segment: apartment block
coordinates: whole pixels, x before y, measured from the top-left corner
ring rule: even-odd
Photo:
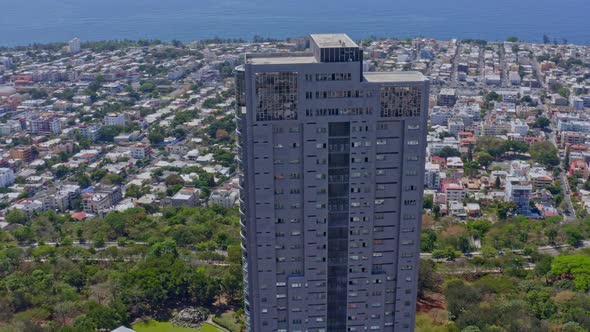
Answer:
[[[311,53],[265,54],[247,54],[245,65],[236,68],[237,110],[241,178],[240,203],[244,266],[246,322],[248,331],[332,331],[412,331],[414,327],[419,257],[420,228],[423,193],[429,82],[422,74],[415,72],[380,72],[362,73],[363,51],[345,34],[311,35]]]

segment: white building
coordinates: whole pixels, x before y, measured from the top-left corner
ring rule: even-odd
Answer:
[[[6,188],[15,182],[15,178],[13,170],[9,168],[0,168],[0,187]]]
[[[150,158],[151,154],[151,146],[152,145],[139,143],[139,144],[134,145],[129,148],[131,155],[134,159],[143,159]]]
[[[83,125],[79,127],[80,134],[81,136],[89,139],[93,142],[94,142],[99,138],[99,134],[100,126],[96,124],[91,124],[87,125]]]
[[[229,208],[233,207],[236,204],[239,194],[238,190],[224,189],[220,189],[213,192],[210,196],[208,203],[210,205],[217,205]]]
[[[126,123],[126,119],[125,114],[121,113],[119,114],[111,113],[106,116],[105,115],[104,121],[105,125],[117,125],[124,126]]]
[[[528,134],[529,128],[528,126],[523,120],[519,119],[513,119],[510,124],[511,126],[511,132],[520,134],[521,136],[525,136]]]
[[[461,119],[453,119],[448,121],[448,131],[451,135],[456,136],[457,136],[459,132],[461,132],[465,131],[465,125],[463,120]]]
[[[70,51],[73,54],[79,53],[81,48],[80,44],[80,40],[79,38],[75,38],[71,40],[70,40],[68,44]]]

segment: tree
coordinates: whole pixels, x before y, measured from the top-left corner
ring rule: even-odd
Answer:
[[[584,236],[581,231],[577,225],[566,225],[564,228],[565,233],[567,237],[567,243],[573,246],[577,245],[582,240],[583,240]]]
[[[498,251],[492,246],[488,245],[483,245],[480,250],[482,257],[486,258],[487,259],[493,258],[497,255]]]
[[[496,211],[498,219],[502,220],[506,220],[509,214],[513,213],[516,207],[516,204],[512,202],[508,202],[503,201],[499,202],[496,202]]]
[[[474,288],[466,284],[461,280],[451,280],[446,286],[444,292],[448,305],[447,309],[453,318],[456,319],[460,318],[465,311],[472,307],[477,306],[481,298],[480,293]]]
[[[88,327],[92,327],[92,330],[103,330],[105,329],[110,330],[127,323],[128,319],[129,319],[125,305],[118,302],[106,306],[95,303],[90,303],[90,311],[84,316],[79,317],[74,324],[75,327],[83,327],[83,330]]]
[[[556,148],[552,143],[547,141],[537,142],[532,144],[529,149],[529,152],[533,160],[546,166],[550,167],[559,165],[559,158],[557,154],[558,152]]]
[[[232,302],[239,303],[242,298],[243,280],[241,270],[241,266],[236,264],[232,264],[225,271],[222,277],[221,282],[221,289],[229,298]]]
[[[149,253],[150,257],[167,257],[173,259],[178,258],[178,251],[176,242],[173,240],[166,240],[164,241],[156,243],[151,246]]]
[[[483,219],[479,219],[472,221],[468,222],[467,227],[471,233],[475,238],[482,239],[485,235],[491,228],[491,222],[487,220]]]
[[[570,90],[568,88],[562,87],[558,89],[558,94],[565,98],[569,98],[570,94]]]
[[[469,161],[464,163],[464,172],[466,176],[468,176],[472,177],[477,175],[480,168],[480,164],[476,161]]]
[[[76,176],[76,180],[79,186],[84,189],[85,188],[89,187],[92,184],[91,179],[87,174],[82,171],[83,172],[78,172],[78,174]]]
[[[57,178],[60,179],[67,175],[69,172],[69,168],[65,167],[67,166],[60,165],[55,169],[54,173]]]
[[[104,142],[112,142],[114,141],[114,137],[120,134],[123,128],[120,126],[112,125],[108,125],[106,126],[102,126],[99,130],[99,139]]]
[[[501,181],[499,176],[496,176],[494,188],[495,187],[496,189],[500,189],[501,185]]]
[[[435,203],[432,210],[434,219],[437,220],[439,220],[441,216],[441,208],[440,204],[436,203]]]
[[[7,214],[5,218],[6,222],[10,224],[25,224],[28,220],[28,219],[27,215],[23,211],[15,209],[11,209]]]
[[[140,198],[143,194],[140,186],[133,184],[132,184],[128,186],[125,192],[125,197],[127,197]]]
[[[435,259],[442,259],[444,258],[449,261],[453,261],[459,257],[460,257],[461,254],[462,253],[449,246],[443,249],[436,249],[432,251],[432,258]]]
[[[590,256],[577,254],[575,255],[562,255],[554,258],[551,267],[551,274],[556,277],[561,278],[573,278],[576,289],[582,292],[587,292],[590,285]]]
[[[506,41],[511,42],[513,42],[514,43],[519,41],[519,38],[515,36],[511,36],[507,38]]]
[[[183,185],[184,183],[184,181],[180,175],[176,174],[171,174],[169,175],[168,175],[165,181],[166,186],[170,187],[176,185]]]
[[[434,153],[435,156],[438,156],[443,158],[456,157],[460,157],[461,155],[460,151],[451,147],[446,146],[442,148],[440,152]]]
[[[426,209],[432,209],[433,207],[433,195],[425,195],[424,197],[423,204],[423,208]]]
[[[421,237],[421,251],[426,252],[432,252],[435,247],[436,242],[437,240],[437,236],[435,232],[431,230],[426,230],[422,232]]]
[[[533,124],[531,125],[535,128],[539,128],[544,129],[550,126],[550,120],[547,118],[542,116],[538,118],[537,118]]]
[[[418,297],[423,298],[425,292],[435,292],[439,291],[440,286],[442,278],[436,271],[436,265],[434,261],[430,260],[425,260],[421,259],[420,262],[419,272],[418,287]]]
[[[482,152],[478,152],[475,156],[476,161],[483,167],[489,167],[495,158],[490,155],[491,154],[485,151],[480,151]]]
[[[165,137],[164,129],[160,127],[156,127],[149,132],[148,137],[149,140],[151,144],[156,145],[160,144],[164,141]]]

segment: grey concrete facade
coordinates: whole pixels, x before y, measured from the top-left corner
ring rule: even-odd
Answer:
[[[238,98],[237,114],[241,179],[240,207],[245,289],[245,302],[248,331],[304,332],[377,331],[414,331],[416,292],[419,265],[420,231],[428,108],[429,82],[423,75],[413,72],[362,73],[362,50],[345,35],[311,35],[312,52],[308,54],[247,55],[245,65],[237,68],[236,78]]]

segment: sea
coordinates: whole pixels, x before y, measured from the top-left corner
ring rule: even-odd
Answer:
[[[503,40],[512,35],[525,41],[542,42],[544,33],[559,42],[590,44],[590,0],[19,0],[0,0],[0,46],[14,46],[35,43],[62,42],[77,37],[84,41],[123,39],[150,39],[190,41],[217,37],[251,39],[256,35],[269,38],[281,38],[303,36],[312,33],[325,33],[344,32],[356,39],[372,37],[425,37],[441,39],[464,38],[484,39],[491,41]]]

